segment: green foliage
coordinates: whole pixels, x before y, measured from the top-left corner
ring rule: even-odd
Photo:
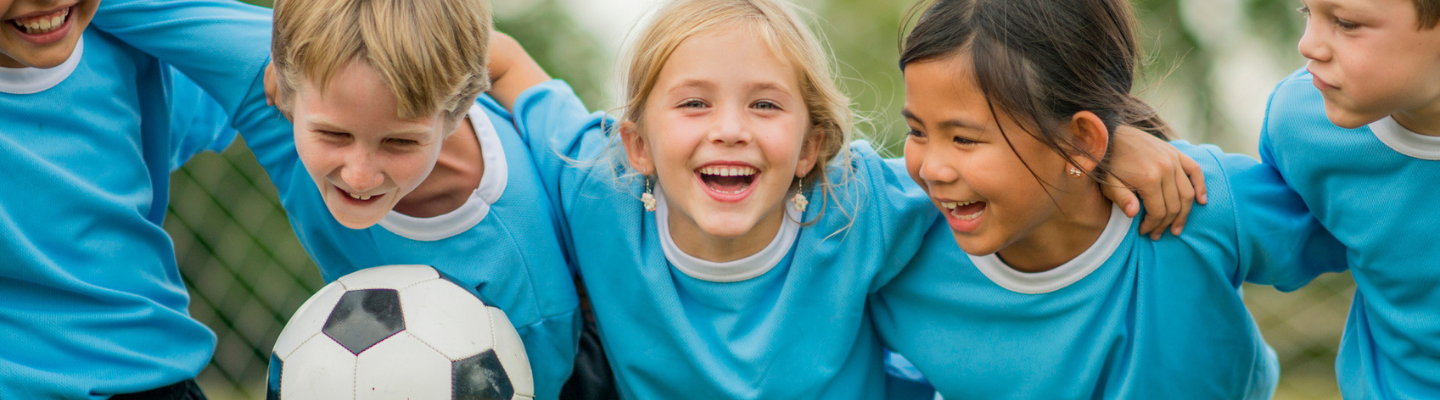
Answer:
[[[611,67],[603,56],[600,43],[591,35],[578,26],[559,0],[538,0],[538,4],[532,5],[517,15],[499,17],[496,22],[496,29],[512,36],[525,47],[527,52],[553,77],[567,81],[586,104],[593,108],[603,105],[605,76]]]

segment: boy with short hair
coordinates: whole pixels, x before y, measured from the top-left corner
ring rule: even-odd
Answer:
[[[572,369],[578,331],[577,297],[559,240],[559,229],[530,156],[503,106],[482,93],[489,85],[486,63],[491,31],[489,1],[459,0],[282,0],[275,2],[273,40],[237,41],[228,37],[271,31],[271,11],[227,0],[105,0],[94,24],[143,50],[173,63],[222,101],[275,185],[297,235],[328,281],[363,268],[393,264],[427,264],[478,293],[486,303],[502,309],[521,336],[532,367],[536,399],[555,399]],[[279,95],[277,103],[294,125],[265,103],[262,72],[272,51]],[[278,344],[274,352],[283,358],[293,349]]]
[[[87,28],[99,1],[16,0],[0,2],[5,26],[0,27],[0,164],[6,169],[0,175],[0,258],[0,394],[1,399],[204,398],[193,379],[210,360],[216,336],[188,314],[189,298],[176,265],[172,241],[162,227],[168,201],[170,173],[199,151],[225,149],[234,137],[218,104],[172,68],[103,32]]]
[[[1433,205],[1440,182],[1440,28],[1440,0],[1304,0],[1308,21],[1298,49],[1308,60],[1307,68],[1289,76],[1273,91],[1261,139],[1261,159],[1277,168],[1291,188],[1298,192],[1316,218],[1348,248],[1347,261],[1357,286],[1335,367],[1343,397],[1355,399],[1440,398],[1440,289],[1440,246],[1435,245],[1435,232],[1440,231],[1440,213]],[[1279,286],[1287,290],[1302,285],[1314,276],[1309,274]]]

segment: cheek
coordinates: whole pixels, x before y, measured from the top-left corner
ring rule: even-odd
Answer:
[[[340,162],[339,150],[310,136],[297,132],[295,143],[298,156],[310,175],[317,178],[327,175],[329,171],[339,166]]]
[[[433,169],[438,159],[438,147],[433,151],[418,152],[388,156],[386,164],[387,175],[402,189],[407,193],[420,185],[428,176]]]

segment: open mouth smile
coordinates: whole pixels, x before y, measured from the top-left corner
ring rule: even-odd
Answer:
[[[753,184],[759,176],[759,169],[746,165],[707,165],[695,170],[697,177],[706,188],[708,193],[717,200],[729,202],[738,201],[747,196]]]
[[[369,204],[375,202],[386,194],[366,195],[361,195],[349,192],[337,186],[332,185],[336,191],[340,193],[342,198],[345,198],[347,202],[358,204]]]
[[[967,233],[975,231],[979,226],[981,219],[984,215],[987,207],[987,203],[983,201],[952,201],[935,199],[941,208],[948,223],[955,232]]]
[[[78,4],[41,14],[25,16],[6,20],[19,36],[27,41],[37,44],[48,44],[59,40],[65,36],[73,24],[73,14]]]

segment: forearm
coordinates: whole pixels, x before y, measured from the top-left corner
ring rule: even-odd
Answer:
[[[513,112],[516,99],[527,89],[551,79],[544,70],[523,48],[514,38],[499,32],[493,32],[490,44],[490,75],[492,86],[488,94],[509,111]]]

